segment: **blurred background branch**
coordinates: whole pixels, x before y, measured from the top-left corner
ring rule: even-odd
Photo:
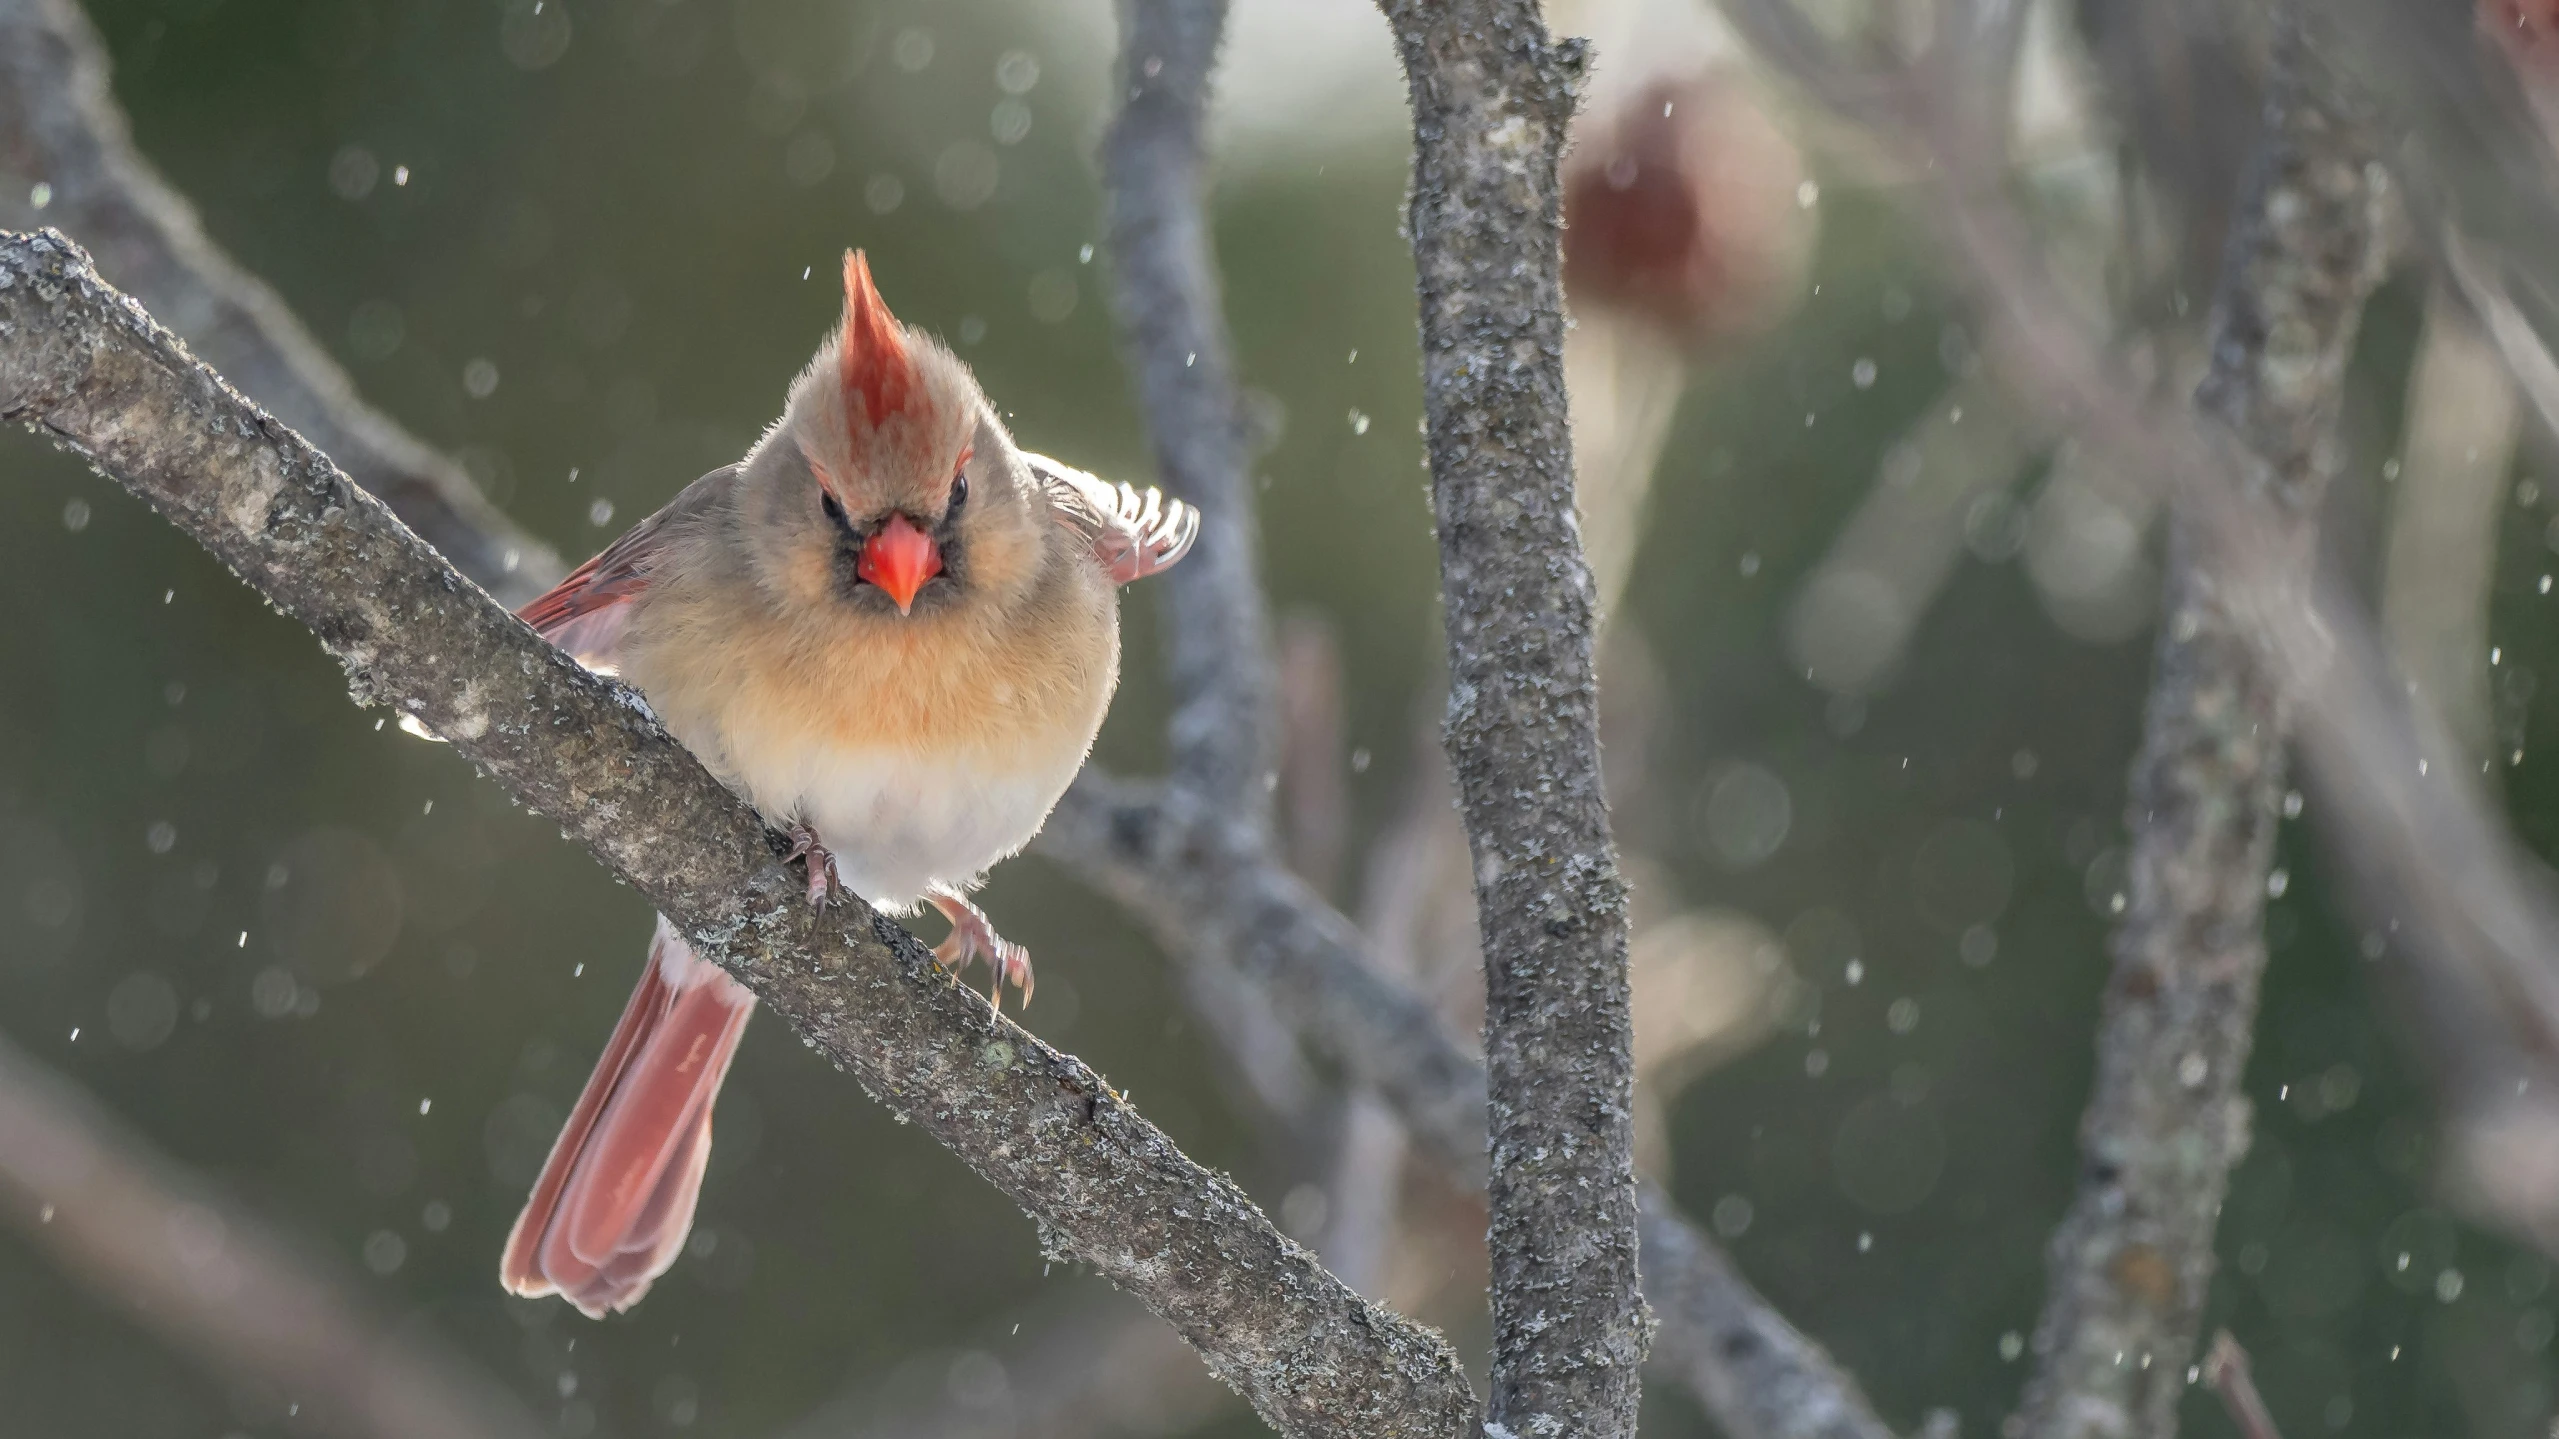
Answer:
[[[2050,1297],[2034,1338],[2038,1364],[2023,1401],[2023,1431],[2040,1439],[2172,1434],[2217,1260],[2215,1237],[2232,1170],[2247,1151],[2252,1120],[2241,1086],[2253,1042],[2266,950],[2264,919],[2285,782],[2288,705],[2195,553],[2200,543],[2182,519],[2172,525],[2166,604],[2126,821],[2133,840],[2128,899],[2113,937],[2114,967],[2097,1042],[2097,1083],[2082,1125],[2079,1193],[2050,1247]],[[2267,512],[2268,570],[2305,586],[2315,558],[2318,514],[2339,460],[2334,434],[2352,348],[2367,300],[2385,272],[2391,192],[2376,160],[2367,116],[2288,9],[2279,23],[2266,120],[2235,217],[2212,324],[2212,363],[2197,403],[2239,437],[2251,461],[2239,480]]]
[[[207,236],[191,204],[138,152],[111,92],[103,44],[76,0],[7,0],[0,4],[0,170],[18,181],[0,186],[0,229],[30,229],[47,223],[73,234],[97,257],[102,270],[190,343],[192,349],[342,465],[463,571],[511,605],[545,591],[565,569],[555,551],[514,523],[484,497],[462,468],[362,399],[353,381],[271,287],[239,265]]]
[[[0,1217],[97,1293],[234,1389],[260,1391],[266,1410],[291,1414],[302,1428],[352,1439],[526,1439],[551,1432],[506,1391],[415,1326],[401,1321],[275,1229],[126,1128],[73,1083],[6,1040],[0,1042]]]

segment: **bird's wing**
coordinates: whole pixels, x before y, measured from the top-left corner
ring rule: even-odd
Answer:
[[[517,615],[549,641],[590,667],[610,670],[629,614],[628,604],[646,588],[650,569],[669,537],[671,520],[704,510],[724,492],[738,468],[732,464],[704,476],[519,611]]]
[[[1024,451],[1023,458],[1033,476],[1041,484],[1060,523],[1086,538],[1115,583],[1123,584],[1170,568],[1188,552],[1199,535],[1201,516],[1195,508],[1152,487],[1141,490],[1126,483],[1114,484],[1045,456]]]

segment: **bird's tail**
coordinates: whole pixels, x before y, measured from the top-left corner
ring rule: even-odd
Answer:
[[[684,939],[660,916],[643,976],[548,1159],[506,1246],[500,1279],[508,1291],[531,1298],[557,1293],[591,1318],[629,1308],[673,1264],[690,1230],[710,1148],[715,1098],[755,1004],[753,994],[693,951]]]

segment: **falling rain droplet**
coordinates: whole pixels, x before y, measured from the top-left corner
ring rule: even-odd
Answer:
[[[1853,363],[1851,373],[1852,382],[1857,389],[1862,390],[1870,389],[1877,379],[1878,371],[1876,364],[1871,358],[1861,357]]]

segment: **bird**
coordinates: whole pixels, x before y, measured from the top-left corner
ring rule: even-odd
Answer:
[[[632,685],[671,733],[788,839],[814,905],[847,890],[890,914],[932,905],[952,926],[935,955],[955,975],[983,959],[998,1008],[1008,982],[1031,1000],[1032,962],[966,897],[990,867],[1028,844],[1087,757],[1118,679],[1117,588],[1179,562],[1201,530],[1195,507],[1021,450],[962,359],[889,313],[860,249],[844,256],[844,314],[791,384],[782,414],[740,461],[705,475],[517,613],[537,632],[584,664]],[[756,999],[659,916],[639,983],[547,1159],[503,1251],[501,1283],[518,1296],[558,1295],[591,1319],[629,1309],[670,1268],[689,1234],[710,1150],[712,1108]]]

